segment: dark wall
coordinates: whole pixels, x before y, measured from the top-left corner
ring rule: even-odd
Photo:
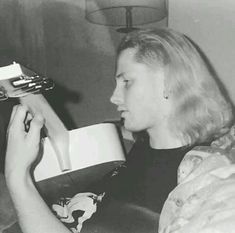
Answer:
[[[112,118],[116,118],[115,108],[108,102],[114,85],[113,77],[114,71],[114,66],[115,44],[120,38],[120,34],[115,38],[110,35],[109,28],[96,26],[86,22],[84,16],[85,12],[84,7],[86,2],[80,1],[23,0],[2,0],[0,3],[0,31],[1,35],[0,42],[0,50],[10,50],[8,54],[10,58],[36,71],[40,74],[45,75],[53,79],[56,84],[55,90],[46,95],[47,98],[57,112],[68,128],[74,128],[96,123]]]

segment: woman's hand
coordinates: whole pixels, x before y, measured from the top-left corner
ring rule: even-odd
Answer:
[[[8,129],[8,140],[5,167],[5,174],[8,188],[17,213],[19,223],[23,232],[26,233],[71,233],[52,213],[38,192],[33,182],[30,172],[30,168],[32,163],[36,158],[38,154],[40,145],[40,131],[43,125],[44,121],[41,115],[37,114],[33,116],[30,114],[27,107],[21,105],[14,107]]]
[[[32,162],[35,160],[38,154],[40,145],[40,132],[42,127],[44,123],[44,120],[42,116],[38,114],[33,115],[29,113],[29,109],[25,106],[21,105],[16,105],[18,106],[14,106],[11,116],[10,122],[8,127],[7,148],[6,152],[5,171],[6,178],[12,175],[15,177],[23,175],[29,173]]]

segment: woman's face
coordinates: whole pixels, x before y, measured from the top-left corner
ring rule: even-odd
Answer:
[[[117,109],[121,114],[121,118],[123,118],[125,128],[133,132],[145,130],[157,129],[161,125],[168,115],[170,110],[169,100],[164,97],[164,74],[163,69],[151,67],[143,63],[138,63],[135,59],[136,48],[129,48],[121,52],[117,62],[116,81],[116,87],[111,98],[111,102],[117,105]]]

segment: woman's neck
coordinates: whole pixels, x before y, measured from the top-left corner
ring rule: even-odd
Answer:
[[[155,129],[151,129],[147,130],[149,137],[150,146],[155,149],[168,149],[181,147],[187,145],[187,143],[185,143],[178,137],[172,134],[173,133],[166,128],[168,127],[160,127],[162,128]]]

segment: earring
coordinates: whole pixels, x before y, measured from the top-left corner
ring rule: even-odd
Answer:
[[[163,96],[165,99],[169,99],[169,91],[165,90],[163,92]]]
[[[164,90],[163,97],[166,99],[170,98],[169,97],[168,93],[169,95],[169,93],[165,91]]]

